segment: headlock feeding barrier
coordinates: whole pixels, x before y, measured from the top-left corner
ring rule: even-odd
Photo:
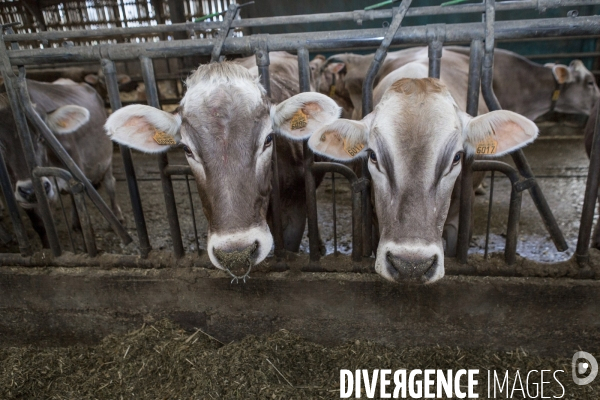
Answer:
[[[363,87],[362,113],[366,115],[373,110],[373,84],[391,46],[428,45],[429,76],[439,78],[442,65],[442,47],[449,44],[470,44],[470,61],[468,74],[467,111],[472,117],[477,115],[480,89],[489,111],[502,109],[492,87],[495,40],[548,40],[572,37],[594,38],[600,36],[600,16],[571,16],[564,18],[496,21],[496,11],[538,10],[542,13],[551,8],[600,5],[600,0],[530,0],[506,2],[487,0],[480,4],[441,6],[411,7],[412,0],[403,0],[396,9],[242,19],[236,19],[240,6],[231,4],[222,22],[203,22],[107,29],[60,31],[14,34],[12,24],[4,25],[0,46],[0,67],[38,202],[37,206],[47,234],[52,257],[39,257],[33,253],[5,163],[0,152],[0,182],[21,254],[0,253],[0,265],[70,265],[70,261],[64,256],[52,211],[41,178],[62,179],[68,183],[80,221],[87,259],[76,261],[81,265],[151,266],[165,265],[165,258],[156,256],[152,251],[131,151],[126,145],[120,147],[137,234],[140,256],[122,255],[99,256],[86,205],[85,196],[95,206],[124,244],[130,243],[133,239],[34,109],[29,96],[26,79],[26,66],[91,62],[98,62],[105,78],[110,107],[114,111],[122,107],[115,62],[139,60],[148,105],[161,108],[153,63],[155,59],[205,55],[215,62],[228,55],[255,55],[262,86],[270,93],[269,52],[286,51],[297,54],[300,92],[310,91],[310,55],[320,51],[363,49],[377,49],[365,79]],[[456,259],[464,268],[448,270],[448,274],[478,274],[467,265],[470,234],[473,171],[489,171],[509,177],[511,190],[504,255],[507,266],[516,264],[520,211],[523,192],[528,191],[557,250],[567,251],[567,244],[522,151],[511,153],[515,167],[500,161],[464,159],[461,177],[460,214]],[[365,159],[361,175],[343,164],[316,161],[305,140],[304,159],[310,260],[307,270],[319,270],[320,254],[315,175],[325,173],[342,175],[351,184],[352,226],[352,263],[368,263],[377,246],[373,226],[370,179]],[[171,165],[167,153],[155,156],[160,176],[172,243],[172,264],[183,257],[185,252],[172,177],[178,175],[185,176],[191,209],[196,246],[198,235],[188,177],[192,169],[186,165]],[[575,258],[584,266],[587,260],[600,170],[600,128],[596,126]],[[246,27],[324,22],[386,20],[392,20],[385,28],[253,35],[234,37],[233,30]],[[273,176],[270,202],[276,259],[284,258],[279,181],[276,154],[273,150]],[[150,42],[101,44],[91,46],[74,45],[72,41],[100,39],[106,37],[160,34],[183,32],[189,39]],[[466,13],[482,14],[482,22],[402,27],[405,17],[450,15]],[[31,127],[35,127],[51,150],[64,164],[64,169],[39,166],[34,155]],[[58,47],[47,45],[64,42]],[[334,237],[337,229],[334,216]]]

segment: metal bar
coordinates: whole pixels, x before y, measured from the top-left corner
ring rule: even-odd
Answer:
[[[218,29],[222,23],[206,21],[197,23],[190,22],[167,25],[150,26],[123,28],[104,28],[92,30],[48,31],[33,33],[24,33],[7,35],[7,41],[59,41],[77,38],[100,38],[104,36],[133,36],[145,34],[151,34],[168,33],[182,31],[202,31]],[[303,14],[299,15],[253,18],[234,20],[231,25],[232,28],[272,26],[281,25],[353,21],[358,23],[380,19],[387,19],[393,17],[393,13],[391,9],[366,11],[361,10],[333,13]],[[536,9],[540,10],[553,8],[596,5],[600,4],[599,0],[525,0],[523,1],[501,2],[495,7],[499,11],[512,11]],[[410,9],[407,13],[407,17],[446,15],[461,13],[480,13],[485,11],[485,4],[466,4],[443,7],[435,6],[417,7]]]
[[[130,149],[127,146],[119,145],[126,175],[134,219],[136,224],[136,228],[140,245],[140,253],[143,258],[147,257],[151,249],[138,186]],[[113,112],[121,108],[121,103],[116,72],[116,68],[113,61],[109,59],[102,59],[101,64],[103,72],[105,76],[106,85],[111,106]]]
[[[165,169],[169,166],[169,162],[167,153],[157,155],[158,167],[162,185],[163,193],[172,242],[174,254],[176,258],[181,258],[185,253],[182,240],[180,226],[172,181],[170,177],[165,174]],[[149,105],[156,108],[161,109],[154,71],[152,58],[144,57],[140,57],[140,63],[146,91],[146,97]]]
[[[282,221],[281,208],[278,161],[276,142],[276,136],[273,136],[272,165],[272,187],[270,197],[270,205],[273,229],[273,234],[275,249],[275,254],[279,257],[284,255],[284,245]],[[258,39],[255,56],[261,83],[265,89],[268,96],[272,95],[271,94],[269,68],[270,62],[266,36],[258,35]]]
[[[361,262],[363,257],[362,227],[363,223],[361,208],[361,194],[368,186],[365,179],[357,177],[353,170],[342,164],[327,162],[317,162],[312,165],[312,169],[313,173],[325,173],[329,172],[342,174],[350,182],[353,188],[352,193],[352,242],[353,244],[351,257],[354,262]]]
[[[319,261],[321,256],[320,249],[317,208],[316,189],[316,182],[311,168],[314,163],[314,154],[307,144],[308,140],[304,140],[303,145],[304,171],[306,198],[307,215],[310,261],[314,263]],[[298,57],[299,83],[299,88],[300,92],[310,92],[310,77],[309,54],[307,48],[300,48],[297,53]]]
[[[594,211],[598,195],[598,191],[600,176],[600,107],[598,107],[598,112],[596,116],[596,121],[590,156],[590,161],[586,185],[584,200],[581,217],[576,250],[576,258],[579,263],[587,263],[589,259],[589,247],[594,216]]]
[[[560,229],[534,176],[522,150],[519,149],[511,154],[517,168],[522,176],[527,179],[531,179],[533,183],[529,189],[530,194],[555,245],[558,251],[564,251],[569,248]],[[495,0],[486,0],[486,31],[485,52],[482,73],[482,93],[485,101],[490,111],[498,110],[502,109],[493,91],[493,70],[494,48],[494,29],[498,28],[494,26],[495,16]]]
[[[60,204],[65,223],[70,244],[71,244],[71,249],[73,253],[76,253],[76,247],[73,238],[71,226],[68,219],[62,198],[62,197],[59,191],[59,187],[55,176],[53,179],[55,186],[57,190],[57,196],[59,199]]]
[[[210,55],[215,42],[213,38],[158,42],[106,44],[91,46],[21,50],[9,51],[10,64],[21,65],[73,62],[98,61],[107,56],[114,61],[122,61],[147,56],[151,58],[159,58],[173,56]],[[311,51],[334,49],[351,49],[375,47],[381,45],[381,38],[386,34],[387,29],[346,30],[327,32],[302,32],[286,34],[267,35],[267,39],[269,51],[295,51],[302,46]],[[508,21],[497,22],[495,29],[496,39],[537,38],[591,34],[600,34],[600,16]],[[445,43],[469,42],[474,39],[485,38],[483,23],[448,24]],[[412,26],[399,29],[392,41],[392,45],[415,44],[427,43],[427,26]],[[255,45],[257,35],[251,36],[227,38],[222,49],[222,54],[247,54]]]
[[[19,211],[19,207],[14,196],[14,190],[11,184],[9,175],[2,152],[0,150],[0,186],[2,190],[12,223],[14,231],[18,241],[21,255],[26,256],[32,254],[31,246]]]
[[[187,188],[188,196],[190,204],[190,213],[192,217],[193,230],[194,232],[196,247],[198,256],[199,255],[201,255],[201,250],[200,250],[198,234],[194,208],[192,195],[191,192],[188,175],[185,175],[185,179]]]
[[[485,245],[484,252],[484,259],[486,260],[488,259],[489,237],[491,220],[493,205],[493,201],[494,181],[495,171],[492,171],[491,174],[489,197],[488,211],[486,227]]]
[[[211,62],[216,62],[221,61],[221,51],[223,44],[229,35],[232,23],[236,16],[238,12],[238,5],[234,3],[230,4],[230,5],[218,30],[218,33],[216,38],[217,40],[212,50],[211,57]]]
[[[428,33],[428,49],[429,69],[428,73],[429,77],[440,79],[441,60],[443,44],[445,37],[445,25],[441,24],[442,25],[434,25],[430,26],[430,30]]]
[[[63,163],[74,177],[85,185],[87,194],[103,216],[109,223],[113,229],[125,244],[131,243],[132,239],[113,213],[78,166],[72,159],[68,153],[57,139],[34,109],[30,99],[29,99],[27,87],[25,79],[21,79],[18,85],[22,101],[22,105],[27,116],[43,137],[46,143],[55,154]]]
[[[463,166],[461,174],[460,191],[460,203],[459,222],[456,255],[459,263],[463,264],[467,263],[469,245],[472,214],[472,207],[473,185],[472,168],[473,157],[465,157],[463,159]],[[467,113],[473,117],[477,116],[478,112],[481,78],[481,68],[483,49],[483,42],[480,40],[474,40],[471,44],[467,98]]]
[[[335,176],[335,172],[331,172],[332,194],[332,208],[333,230],[334,255],[338,255],[337,236],[337,220],[336,199]]]

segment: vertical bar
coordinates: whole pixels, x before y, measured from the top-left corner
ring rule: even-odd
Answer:
[[[182,240],[180,226],[172,181],[171,177],[165,174],[165,169],[169,164],[167,152],[157,156],[158,167],[161,180],[167,215],[173,247],[174,254],[176,258],[181,258],[185,253]],[[148,105],[156,108],[161,109],[155,77],[152,59],[148,57],[140,57],[140,61],[143,79],[145,86]]]
[[[57,191],[57,196],[58,196],[61,207],[62,212],[67,230],[68,237],[71,245],[71,249],[74,254],[76,253],[76,249],[73,238],[71,226],[69,223],[68,217],[67,217],[64,205],[61,194],[60,193],[59,188],[56,177],[52,177]]]
[[[315,179],[311,169],[314,162],[314,154],[307,144],[308,140],[303,141],[304,169],[308,227],[309,249],[309,257],[311,262],[318,262],[321,256],[320,251],[317,208],[316,189]],[[310,78],[309,51],[305,48],[299,48],[297,54],[298,54],[299,88],[300,92],[306,92],[310,91]]]
[[[363,223],[361,231],[362,233],[362,241],[361,246],[363,250],[362,254],[365,257],[370,257],[373,252],[373,222],[370,185],[366,185],[365,189],[361,192],[362,214],[362,219]],[[368,158],[364,158],[361,163],[361,173],[363,178],[371,182],[371,176],[368,167]],[[353,249],[356,244],[353,239]]]
[[[472,167],[473,157],[468,158],[464,156],[461,177],[461,183],[459,222],[456,254],[459,263],[463,264],[467,263],[469,245],[471,222],[473,188]],[[467,96],[467,113],[473,117],[477,116],[478,112],[481,78],[481,67],[483,48],[483,42],[478,39],[471,41],[469,73]]]
[[[363,224],[361,209],[361,194],[367,190],[359,191],[354,191],[353,187],[352,198],[352,229],[353,235],[352,248],[352,252],[351,257],[354,262],[362,262],[363,252],[362,231],[360,228]]]
[[[487,220],[486,227],[486,233],[484,253],[484,259],[487,260],[488,258],[488,253],[489,239],[491,220],[493,204],[493,200],[494,184],[495,171],[492,170],[491,174],[490,187],[489,200]]]
[[[190,185],[189,183],[189,179],[187,174],[184,174],[185,178],[190,206],[190,212],[192,217],[192,221],[195,240],[197,252],[198,255],[202,255],[200,250],[198,234],[194,208]]]
[[[79,181],[72,186],[73,197],[79,218],[84,239],[86,250],[91,257],[95,257],[97,254],[97,250],[94,233],[85,202],[84,187]]]
[[[140,245],[140,250],[142,258],[147,258],[151,248],[141,201],[140,195],[130,149],[126,146],[120,145],[120,150],[124,165],[132,207],[137,232]],[[113,112],[121,108],[121,102],[118,87],[118,83],[116,75],[116,69],[113,61],[108,59],[102,59],[101,62],[103,72],[105,76],[109,99]]]
[[[429,77],[440,79],[441,60],[443,43],[439,38],[434,38],[436,39],[430,41],[428,45],[429,71]]]
[[[284,245],[281,212],[281,207],[278,166],[276,140],[276,136],[273,136],[273,141],[272,164],[273,169],[272,182],[272,188],[270,198],[270,204],[271,212],[276,256],[282,256],[284,253]],[[265,40],[261,40],[255,54],[260,78],[260,82],[266,90],[268,96],[271,95],[269,71],[270,60]]]
[[[530,179],[535,183],[529,187],[530,195],[540,214],[547,230],[549,233],[558,251],[564,251],[569,248],[548,204],[537,182],[522,150],[520,149],[510,154],[520,174],[526,179]],[[486,30],[485,51],[482,73],[482,93],[486,103],[490,111],[498,110],[502,109],[497,98],[494,93],[492,84],[493,80],[494,38],[495,4],[495,0],[486,0],[485,25]]]
[[[332,208],[333,230],[334,253],[334,255],[338,256],[337,235],[337,220],[336,199],[335,176],[335,172],[331,172],[332,190]]]
[[[26,231],[19,211],[19,207],[14,196],[14,191],[11,184],[9,175],[1,150],[0,153],[0,186],[2,190],[13,226],[19,245],[21,255],[26,256],[31,255],[32,251]]]
[[[576,250],[576,258],[579,263],[586,263],[589,259],[589,246],[595,206],[598,195],[598,190],[600,175],[600,106],[597,113],[593,139],[590,155],[590,161],[586,185],[585,194],[581,217]]]
[[[514,265],[516,262],[516,254],[518,237],[518,233],[520,214],[522,199],[522,192],[516,191],[514,183],[512,186],[509,208],[509,213],[507,225],[507,236],[505,246],[505,262],[509,265]]]

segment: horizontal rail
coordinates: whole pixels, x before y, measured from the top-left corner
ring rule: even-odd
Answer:
[[[100,38],[104,36],[133,36],[143,34],[154,34],[187,31],[203,31],[221,28],[221,22],[194,22],[190,22],[167,25],[149,26],[126,28],[106,28],[91,30],[49,31],[36,33],[14,34],[6,35],[5,41],[40,41],[61,40],[79,38]],[[234,20],[231,25],[232,28],[257,27],[298,24],[354,21],[359,25],[364,21],[392,18],[393,14],[391,9],[383,10],[360,10],[332,13],[306,14],[287,16],[253,18]],[[523,1],[510,1],[498,3],[496,7],[496,11],[514,11],[536,9],[543,11],[549,8],[600,5],[600,0],[525,0]],[[415,17],[470,13],[480,13],[485,11],[485,4],[467,4],[444,7],[435,6],[417,7],[408,10],[407,17]]]
[[[216,39],[197,39],[146,43],[131,43],[60,48],[16,50],[7,51],[12,65],[27,65],[43,63],[51,63],[99,61],[104,57],[118,62],[143,57],[156,58],[174,56],[210,55]],[[304,47],[310,50],[344,49],[378,47],[387,30],[386,28],[347,30],[328,32],[304,32],[287,34],[261,35],[266,40],[269,51],[285,51],[296,52],[298,48]],[[587,16],[587,17],[505,21],[497,22],[495,26],[495,39],[530,38],[592,34],[600,34],[600,16]],[[461,23],[444,26],[445,43],[466,42],[475,39],[485,39],[485,27],[483,23]],[[391,44],[426,44],[431,25],[399,28]],[[227,38],[222,49],[222,54],[251,54],[259,39],[255,36]]]

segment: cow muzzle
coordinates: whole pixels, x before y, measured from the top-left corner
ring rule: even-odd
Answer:
[[[32,208],[37,204],[37,200],[34,189],[32,180],[28,179],[29,180],[20,180],[16,183],[15,196],[18,203],[25,209]],[[53,186],[48,178],[42,177],[41,179],[44,190],[48,199],[53,200],[55,196],[55,192]]]
[[[233,277],[232,281],[245,280],[248,276],[253,266],[263,261],[270,251],[273,243],[273,240],[267,225],[263,227],[255,227],[247,230],[224,234],[209,234],[208,245],[208,251],[209,257],[214,265],[218,268],[226,271]]]
[[[418,246],[387,244],[379,248],[376,263],[376,271],[385,278],[391,281],[401,283],[409,283],[426,284],[434,282],[444,276],[443,254],[439,248],[433,245],[423,246]]]

